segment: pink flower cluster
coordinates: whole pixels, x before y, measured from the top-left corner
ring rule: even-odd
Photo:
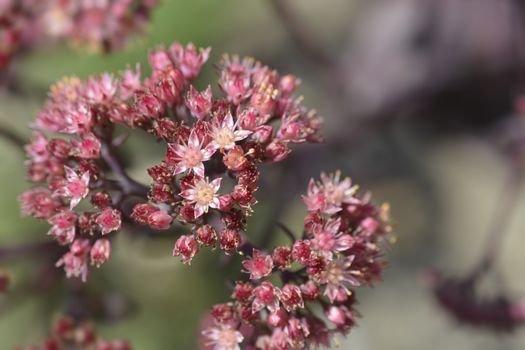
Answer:
[[[390,231],[387,205],[379,207],[372,204],[368,195],[363,196],[357,195],[357,187],[351,185],[350,179],[340,179],[340,173],[330,175],[322,174],[320,182],[311,181],[307,194],[303,199],[309,209],[305,221],[303,237],[289,246],[277,246],[271,253],[253,249],[252,254],[243,261],[244,270],[249,276],[249,281],[237,281],[232,294],[232,302],[213,306],[211,314],[216,324],[203,332],[207,347],[214,350],[228,350],[249,349],[274,350],[303,349],[322,346],[330,346],[331,340],[336,334],[346,334],[355,325],[357,313],[354,309],[355,295],[353,288],[370,285],[379,279],[384,263],[382,257],[384,242]],[[325,316],[317,314],[321,309]]]
[[[148,20],[152,9],[156,4],[157,0],[26,0],[0,0],[0,70],[6,67],[14,55],[24,50],[50,41],[66,39],[73,44],[107,51],[124,46],[132,33],[143,31]]]
[[[77,322],[70,318],[66,317],[61,317],[55,322],[49,335],[45,341],[39,346],[35,345],[15,348],[14,350],[64,350],[68,349],[105,350],[131,350],[132,348],[127,341],[119,340],[113,340],[109,341],[98,339],[96,332],[92,325],[88,323],[83,323]]]
[[[223,95],[214,97],[210,86],[201,93],[191,84],[208,58],[211,49],[197,49],[191,44],[184,47],[175,42],[170,48],[157,48],[150,53],[151,76],[141,80],[141,67],[126,69],[119,78],[107,73],[81,81],[77,78],[66,78],[52,87],[48,100],[33,124],[34,140],[26,147],[28,180],[39,185],[21,194],[20,199],[23,214],[46,220],[52,225],[48,234],[70,250],[56,263],[65,269],[67,275],[86,279],[89,263],[99,266],[108,260],[111,251],[110,236],[120,229],[123,221],[146,225],[155,230],[168,230],[174,225],[191,225],[192,234],[177,239],[173,253],[189,263],[201,245],[218,246],[226,252],[235,251],[241,244],[241,233],[255,199],[259,174],[258,166],[261,162],[281,162],[290,152],[290,144],[321,141],[318,132],[320,121],[314,112],[304,108],[293,94],[300,81],[290,75],[283,76],[254,60],[225,57],[219,67],[219,86]],[[132,179],[126,172],[116,153],[118,146],[124,142],[126,135],[118,132],[127,128],[139,128],[152,135],[166,146],[166,153],[161,163],[147,170],[153,181],[149,188]]]
[[[246,220],[256,202],[260,164],[283,161],[290,153],[292,144],[320,142],[319,130],[321,121],[314,111],[305,108],[294,94],[300,82],[292,75],[282,75],[252,59],[225,56],[218,66],[220,94],[215,94],[209,84],[203,91],[192,85],[210,54],[210,50],[175,44],[155,49],[148,55],[152,73],[142,80],[140,67],[128,68],[118,77],[106,73],[83,82],[76,78],[65,79],[52,87],[48,101],[35,119],[33,141],[26,146],[28,179],[38,185],[19,196],[23,214],[45,220],[51,225],[48,234],[67,249],[57,263],[70,276],[87,279],[89,263],[98,267],[108,261],[111,251],[111,239],[125,222],[138,231],[153,230],[183,229],[189,232],[176,240],[172,253],[188,265],[203,246],[217,247],[228,254],[238,251],[246,254],[242,266],[250,281],[237,281],[230,303],[215,305],[211,312],[215,325],[203,331],[207,346],[215,350],[251,349],[276,350],[296,349],[329,344],[336,333],[346,334],[356,322],[354,287],[370,285],[379,279],[384,266],[382,241],[390,232],[387,206],[378,207],[372,204],[368,195],[360,195],[348,178],[341,179],[340,173],[321,175],[320,181],[311,181],[303,198],[308,210],[301,238],[290,233],[294,243],[276,247],[271,251],[255,248],[244,231]],[[124,141],[130,128],[141,129],[165,146],[165,153],[160,163],[146,170],[153,181],[148,187],[130,178],[116,152]]]

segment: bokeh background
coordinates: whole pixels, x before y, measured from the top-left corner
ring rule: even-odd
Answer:
[[[500,146],[502,140],[525,132],[513,107],[524,81],[525,11],[521,0],[282,0],[286,7],[270,0],[164,0],[154,12],[149,32],[124,51],[105,56],[76,51],[66,47],[45,47],[26,56],[16,64],[19,92],[0,92],[0,123],[28,138],[28,125],[44,101],[49,85],[66,75],[86,76],[104,71],[117,72],[129,63],[141,62],[145,67],[148,48],[177,41],[213,47],[211,62],[217,62],[224,52],[253,56],[282,72],[290,72],[303,80],[300,90],[308,106],[316,108],[325,118],[325,145],[299,148],[280,169],[268,169],[248,233],[263,241],[275,229],[266,222],[278,218],[292,228],[300,229],[305,211],[299,196],[305,190],[309,178],[318,176],[320,171],[340,169],[372,194],[377,202],[390,202],[399,242],[390,249],[384,281],[371,289],[358,289],[359,309],[363,316],[347,339],[341,339],[341,349],[367,350],[472,349],[525,349],[525,330],[502,334],[457,323],[438,305],[420,274],[433,265],[453,276],[463,276],[475,265],[481,255],[492,216],[509,173],[509,158]],[[97,321],[101,335],[129,339],[136,349],[197,349],[198,325],[202,314],[214,303],[225,301],[230,291],[225,282],[235,278],[235,272],[217,267],[218,254],[199,254],[190,269],[171,256],[172,238],[139,238],[120,233],[111,262],[90,277],[89,291],[101,295],[113,314]],[[23,259],[2,267],[14,276],[13,294],[0,297],[0,349],[37,342],[46,334],[50,319],[60,307],[63,295],[56,288],[43,292],[21,288],[47,261]],[[28,185],[24,180],[24,154],[0,138],[0,246],[42,239],[47,228],[32,219],[20,218],[17,197]],[[493,272],[488,277],[482,292],[517,298],[525,294],[524,218],[525,199],[522,195],[505,231],[506,235]],[[163,153],[150,139],[138,137],[126,144],[126,157],[135,178],[148,181],[144,169],[162,159]],[[212,64],[208,64],[196,85],[201,88],[217,78]]]

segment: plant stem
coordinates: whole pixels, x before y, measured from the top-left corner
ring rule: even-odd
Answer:
[[[117,156],[113,153],[113,149],[106,143],[102,143],[101,154],[102,158],[117,178],[124,194],[134,194],[146,197],[149,189],[146,185],[140,183],[131,178],[127,173],[124,168]]]

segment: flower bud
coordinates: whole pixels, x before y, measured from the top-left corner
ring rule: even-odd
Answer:
[[[160,210],[158,207],[150,203],[143,203],[135,205],[132,211],[131,217],[135,222],[139,224],[144,225],[148,223],[148,218],[151,214]]]
[[[110,208],[109,207],[102,210],[97,216],[95,220],[101,230],[102,235],[105,235],[111,232],[119,230],[121,226],[121,213],[119,210]]]
[[[278,327],[282,327],[286,325],[288,320],[288,316],[287,312],[282,309],[279,309],[273,312],[272,312],[268,315],[267,322],[270,327],[274,328]]]
[[[166,212],[162,210],[158,210],[158,211],[153,212],[148,216],[147,221],[148,225],[152,228],[158,230],[165,230],[169,229],[173,220],[172,216],[170,215]]]
[[[217,241],[217,234],[215,230],[212,226],[208,225],[203,225],[198,228],[195,232],[195,234],[196,238],[199,243],[199,244],[209,246],[214,245]]]
[[[238,232],[238,231],[231,229],[225,229],[221,231],[220,236],[220,248],[226,252],[227,253],[231,252],[235,250],[240,246],[241,242],[241,238]]]
[[[198,244],[193,235],[184,235],[179,237],[176,242],[173,251],[173,256],[181,256],[182,262],[186,264],[190,265],[193,258],[198,251]]]
[[[111,242],[107,239],[98,239],[93,245],[90,251],[91,264],[99,267],[103,264],[108,261],[111,253]]]
[[[91,196],[91,201],[92,205],[100,209],[103,209],[108,207],[112,204],[112,200],[110,194],[104,191],[100,192],[97,192]]]

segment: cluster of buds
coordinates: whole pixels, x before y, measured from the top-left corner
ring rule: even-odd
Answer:
[[[70,248],[56,264],[64,268],[68,276],[87,278],[89,263],[99,266],[108,260],[111,250],[110,238],[120,229],[123,221],[145,225],[155,230],[166,230],[175,225],[189,225],[194,234],[178,239],[173,252],[189,263],[200,245],[217,245],[227,252],[235,251],[241,243],[242,230],[253,205],[259,176],[258,165],[263,162],[279,162],[290,153],[290,143],[320,142],[318,131],[321,122],[314,112],[304,108],[293,94],[299,83],[298,79],[290,75],[283,76],[253,60],[225,57],[219,67],[219,87],[223,92],[222,97],[213,97],[211,87],[199,92],[191,85],[209,56],[210,49],[197,49],[191,44],[184,47],[175,42],[170,48],[157,48],[150,53],[151,76],[141,80],[141,67],[126,69],[119,78],[107,73],[82,81],[77,78],[66,78],[52,87],[48,101],[35,119],[33,141],[26,146],[28,179],[38,185],[19,196],[23,214],[48,221],[52,225],[48,233],[61,245]],[[147,170],[153,181],[149,188],[130,178],[117,157],[116,150],[125,140],[125,134],[117,134],[117,124],[120,131],[136,127],[151,135],[166,146],[165,156],[161,163]]]
[[[368,286],[379,279],[384,265],[382,254],[391,230],[388,215],[388,205],[378,207],[371,203],[368,195],[360,196],[348,178],[342,179],[337,173],[332,175],[321,174],[321,182],[310,181],[307,194],[303,198],[308,210],[305,220],[303,235],[289,246],[279,246],[269,252],[253,249],[252,254],[243,261],[244,270],[249,276],[249,281],[237,281],[233,291],[231,302],[213,306],[211,314],[216,324],[203,331],[207,348],[215,350],[229,350],[250,349],[273,350],[304,349],[330,345],[331,341],[336,334],[347,334],[356,321],[354,287]],[[324,316],[318,314],[319,309],[324,312]]]
[[[14,55],[24,50],[49,41],[66,40],[75,45],[107,51],[124,46],[132,34],[143,31],[148,20],[152,9],[156,4],[157,0],[84,0],[80,1],[72,0],[0,0],[0,71],[8,65]]]
[[[60,317],[54,324],[48,337],[40,346],[33,345],[29,346],[15,348],[15,350],[64,350],[68,349],[103,350],[131,350],[132,348],[127,341],[119,340],[111,340],[109,341],[98,339],[96,332],[92,325],[88,323],[77,322],[70,318],[66,317]]]

